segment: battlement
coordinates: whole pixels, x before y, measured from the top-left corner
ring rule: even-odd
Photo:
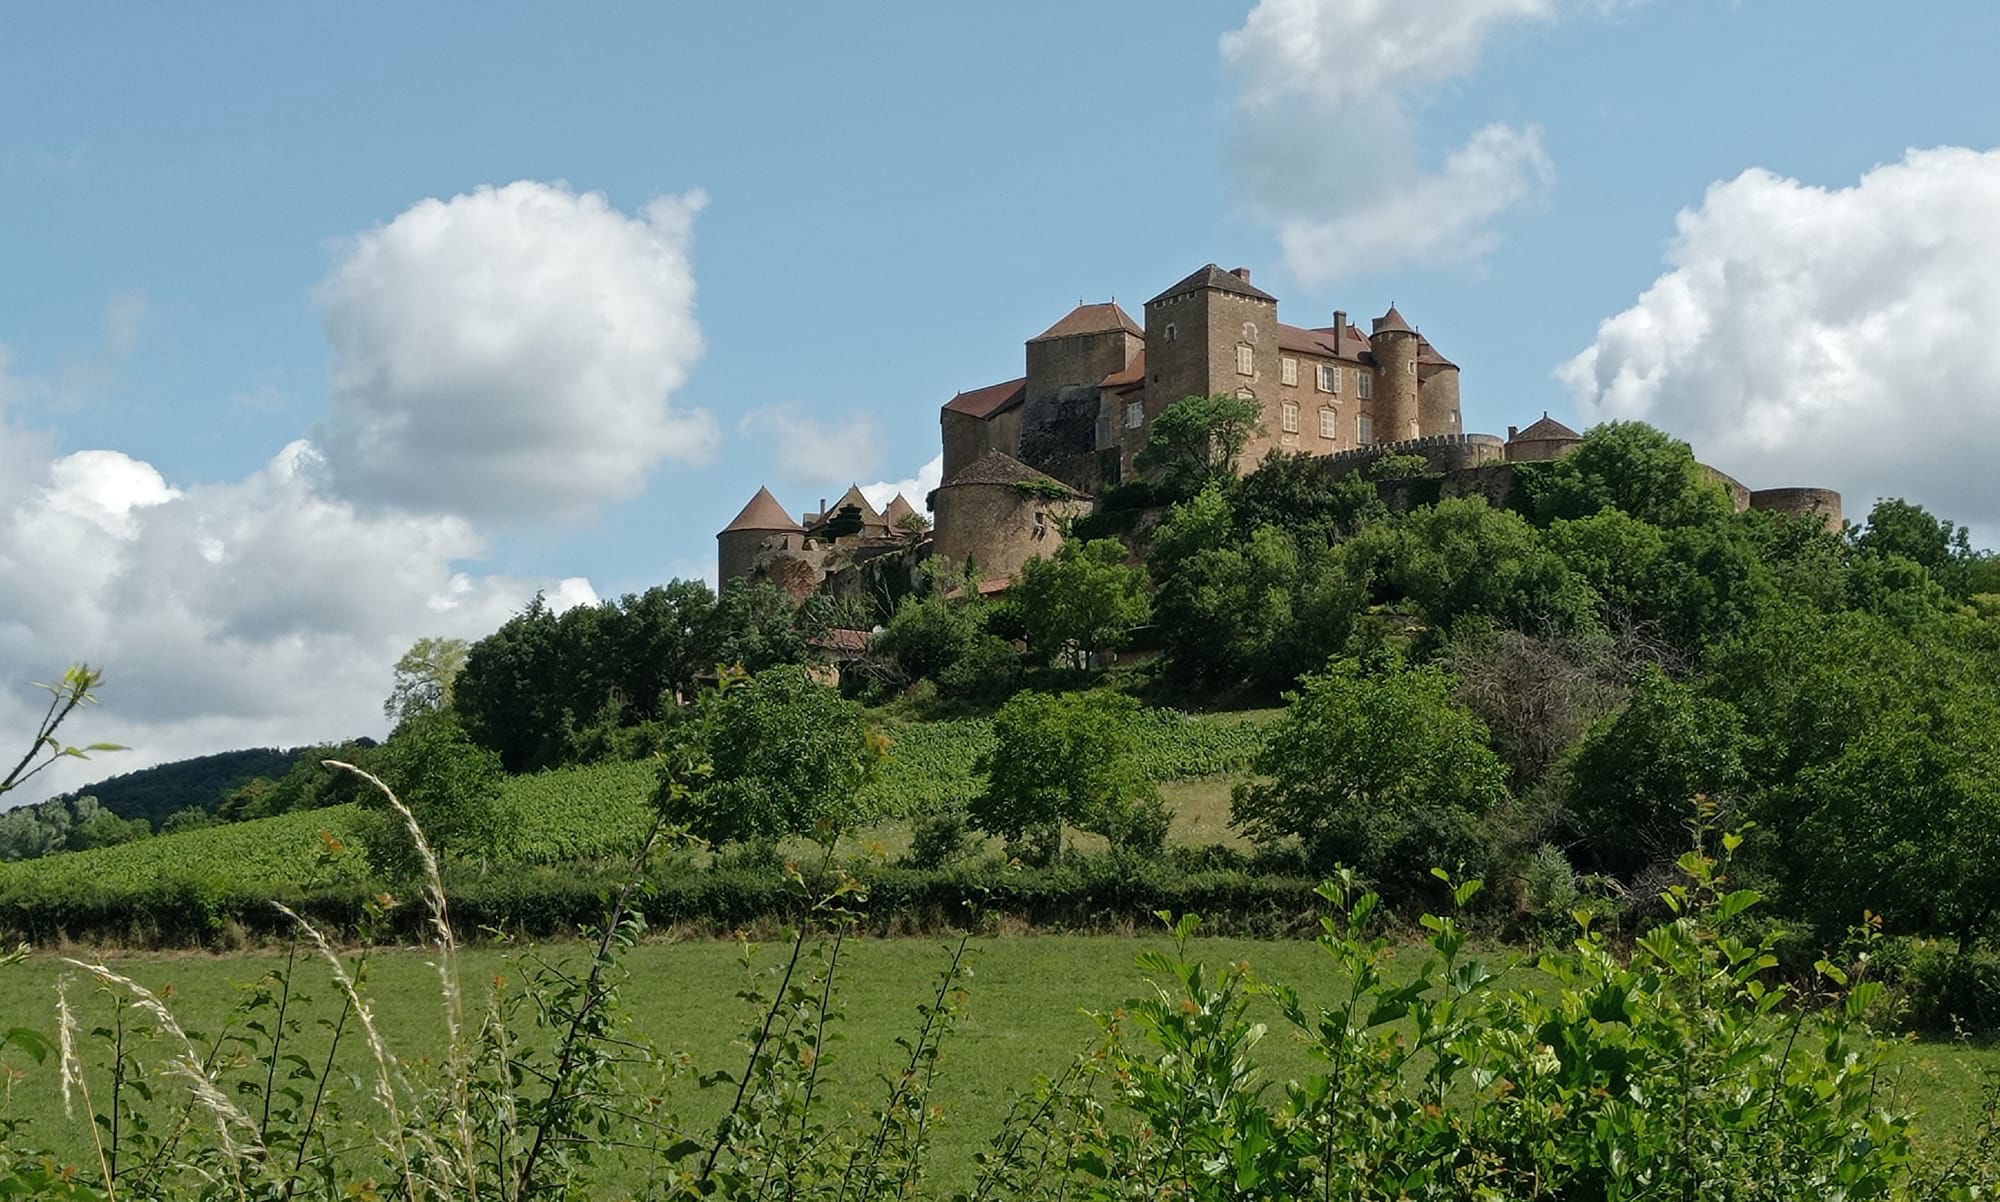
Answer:
[[[1364,469],[1378,460],[1392,456],[1416,455],[1422,457],[1433,472],[1451,472],[1503,461],[1505,457],[1505,442],[1496,435],[1481,433],[1447,433],[1369,445],[1322,456],[1335,476],[1345,476]]]

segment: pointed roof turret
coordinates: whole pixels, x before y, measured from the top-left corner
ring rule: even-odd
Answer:
[[[1224,270],[1214,263],[1208,263],[1147,302],[1153,304],[1170,297],[1201,289],[1209,289],[1239,294],[1276,303],[1277,298],[1251,284],[1248,271],[1240,268],[1233,271]]]
[[[1143,337],[1143,329],[1115,302],[1096,304],[1080,304],[1068,314],[1029,342],[1037,342],[1078,335],[1102,333],[1121,330],[1137,337]]]
[[[803,528],[793,520],[766,487],[761,487],[739,513],[718,535],[742,531],[775,532],[800,532]]]
[[[883,519],[893,529],[898,528],[905,519],[917,516],[916,510],[902,494],[898,493],[883,511]]]
[[[1373,319],[1371,336],[1392,332],[1403,333],[1416,333],[1392,303],[1387,312],[1381,317]]]

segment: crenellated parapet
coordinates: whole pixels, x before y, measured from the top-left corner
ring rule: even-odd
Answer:
[[[1505,442],[1497,436],[1481,433],[1450,433],[1372,444],[1323,456],[1332,475],[1337,478],[1362,470],[1386,457],[1415,455],[1424,458],[1431,471],[1444,473],[1463,470],[1504,461],[1506,457]]]

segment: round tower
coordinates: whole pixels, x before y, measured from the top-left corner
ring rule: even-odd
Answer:
[[[766,488],[762,486],[731,523],[718,533],[718,587],[726,587],[731,580],[750,576],[755,568],[759,551],[768,539],[779,534],[803,534],[803,529],[787,513]]]
[[[1421,339],[1392,304],[1386,314],[1373,320],[1370,341],[1376,371],[1373,432],[1377,443],[1402,441],[1420,436],[1417,364]]]

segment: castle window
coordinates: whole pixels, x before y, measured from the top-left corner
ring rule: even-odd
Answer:
[[[1357,396],[1361,399],[1370,399],[1372,395],[1372,376],[1370,372],[1364,370],[1357,372]]]
[[[1320,413],[1320,437],[1324,439],[1336,439],[1338,435],[1337,411],[1331,408],[1321,408]]]
[[[1296,386],[1298,382],[1298,364],[1296,359],[1289,357],[1281,358],[1281,379],[1283,384],[1289,386]]]
[[[1174,343],[1177,339],[1177,329],[1176,324],[1170,322],[1165,325],[1164,330],[1164,341],[1168,343]]]
[[[1143,402],[1139,401],[1127,402],[1124,417],[1124,425],[1126,429],[1137,429],[1144,425],[1144,413]]]
[[[1319,364],[1317,370],[1317,387],[1319,391],[1334,394],[1339,393],[1340,371],[1338,365],[1326,364]]]
[[[1255,343],[1257,339],[1257,329],[1254,322],[1246,321],[1241,324],[1241,337],[1245,342]]]
[[[1281,411],[1282,430],[1286,433],[1298,433],[1300,426],[1300,420],[1299,405],[1287,402],[1282,406]]]
[[[1253,349],[1248,343],[1239,343],[1236,348],[1236,369],[1238,374],[1246,376],[1254,376],[1254,364]]]
[[[1357,443],[1363,445],[1371,444],[1374,440],[1372,429],[1372,417],[1365,415],[1358,415],[1356,420],[1357,438]]]

